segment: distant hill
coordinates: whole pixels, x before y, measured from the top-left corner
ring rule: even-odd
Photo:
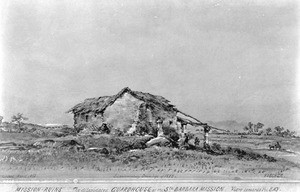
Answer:
[[[68,125],[56,124],[47,124],[43,125],[31,123],[23,122],[22,124],[22,128],[25,128],[26,130],[39,129],[56,129],[69,127]],[[2,122],[0,125],[0,129],[3,131],[17,131],[18,129],[18,125],[16,123],[6,122]]]
[[[248,124],[246,123],[244,123],[238,122],[234,120],[228,120],[224,121],[220,121],[216,122],[212,121],[208,121],[208,124],[215,127],[223,129],[228,130],[231,132],[235,132],[235,130],[238,132],[242,132],[244,127]]]

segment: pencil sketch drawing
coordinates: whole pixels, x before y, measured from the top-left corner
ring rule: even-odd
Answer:
[[[297,64],[298,36],[297,2],[285,0],[258,1],[242,0],[223,1],[215,0],[210,1],[178,0],[163,1],[155,0],[130,1],[90,0],[12,0],[3,2],[2,35],[1,93],[0,128],[0,180],[10,180],[62,179],[66,178],[109,179],[129,178],[219,180],[300,180],[300,126],[299,73],[300,68]]]

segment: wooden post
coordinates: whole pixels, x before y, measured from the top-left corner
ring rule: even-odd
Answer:
[[[187,123],[183,122],[181,124],[181,132],[180,135],[182,139],[184,136],[185,136]]]
[[[158,133],[157,135],[158,137],[163,135],[162,124],[163,122],[159,117],[157,121],[156,120],[158,130],[157,134]]]
[[[148,122],[152,123],[153,122],[152,113],[150,106],[147,104],[146,106],[147,120]]]
[[[211,129],[211,127],[207,125],[205,125],[203,126],[204,130],[204,146],[203,147],[205,148],[209,145],[208,134]]]

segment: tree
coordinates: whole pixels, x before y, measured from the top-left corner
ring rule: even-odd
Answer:
[[[291,131],[288,129],[286,129],[286,130],[282,132],[282,136],[285,137],[294,137],[296,132],[295,131]]]
[[[256,124],[256,127],[257,131],[258,131],[264,127],[264,124],[263,124],[259,122]]]
[[[28,119],[28,118],[23,116],[23,114],[21,113],[16,114],[18,115],[14,115],[10,118],[12,119],[11,122],[13,123],[17,123],[18,125],[19,130],[21,131],[22,129],[22,125],[23,121],[29,120]]]
[[[262,135],[263,134],[263,130],[262,130],[258,132],[258,135]]]
[[[295,137],[296,136],[296,132],[294,131],[293,131],[290,133],[291,137]]]
[[[272,129],[270,127],[266,129],[266,135],[271,135]]]
[[[282,134],[283,137],[289,137],[290,136],[290,132],[288,128],[287,130],[283,131]]]
[[[274,128],[276,132],[275,132],[277,136],[283,136],[283,132],[284,128],[279,126],[277,126]]]
[[[249,121],[248,126],[245,126],[244,129],[247,133],[248,131],[248,135],[249,134],[253,132],[253,126],[254,124],[250,122]]]
[[[252,129],[254,133],[259,133],[260,132],[260,128],[261,130],[264,126],[265,125],[259,122],[256,124],[252,124]]]
[[[244,131],[248,132],[249,134],[250,130],[248,126],[246,126],[242,129],[244,129]]]
[[[253,131],[253,126],[254,124],[250,122],[249,121],[248,126],[251,131],[252,133]]]

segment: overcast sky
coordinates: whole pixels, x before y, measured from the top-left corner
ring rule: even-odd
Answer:
[[[296,90],[298,47],[298,20],[297,16],[298,6],[295,1],[219,1],[167,0],[50,0],[11,0],[4,3],[2,9],[2,57],[2,112],[6,120],[10,120],[11,115],[22,111],[33,123],[58,123],[73,124],[72,115],[64,113],[74,105],[86,98],[115,94],[126,86],[136,90],[164,96],[180,109],[204,121],[235,120],[241,122],[261,122],[271,126],[280,125],[296,131],[300,126],[299,96],[297,99]]]

